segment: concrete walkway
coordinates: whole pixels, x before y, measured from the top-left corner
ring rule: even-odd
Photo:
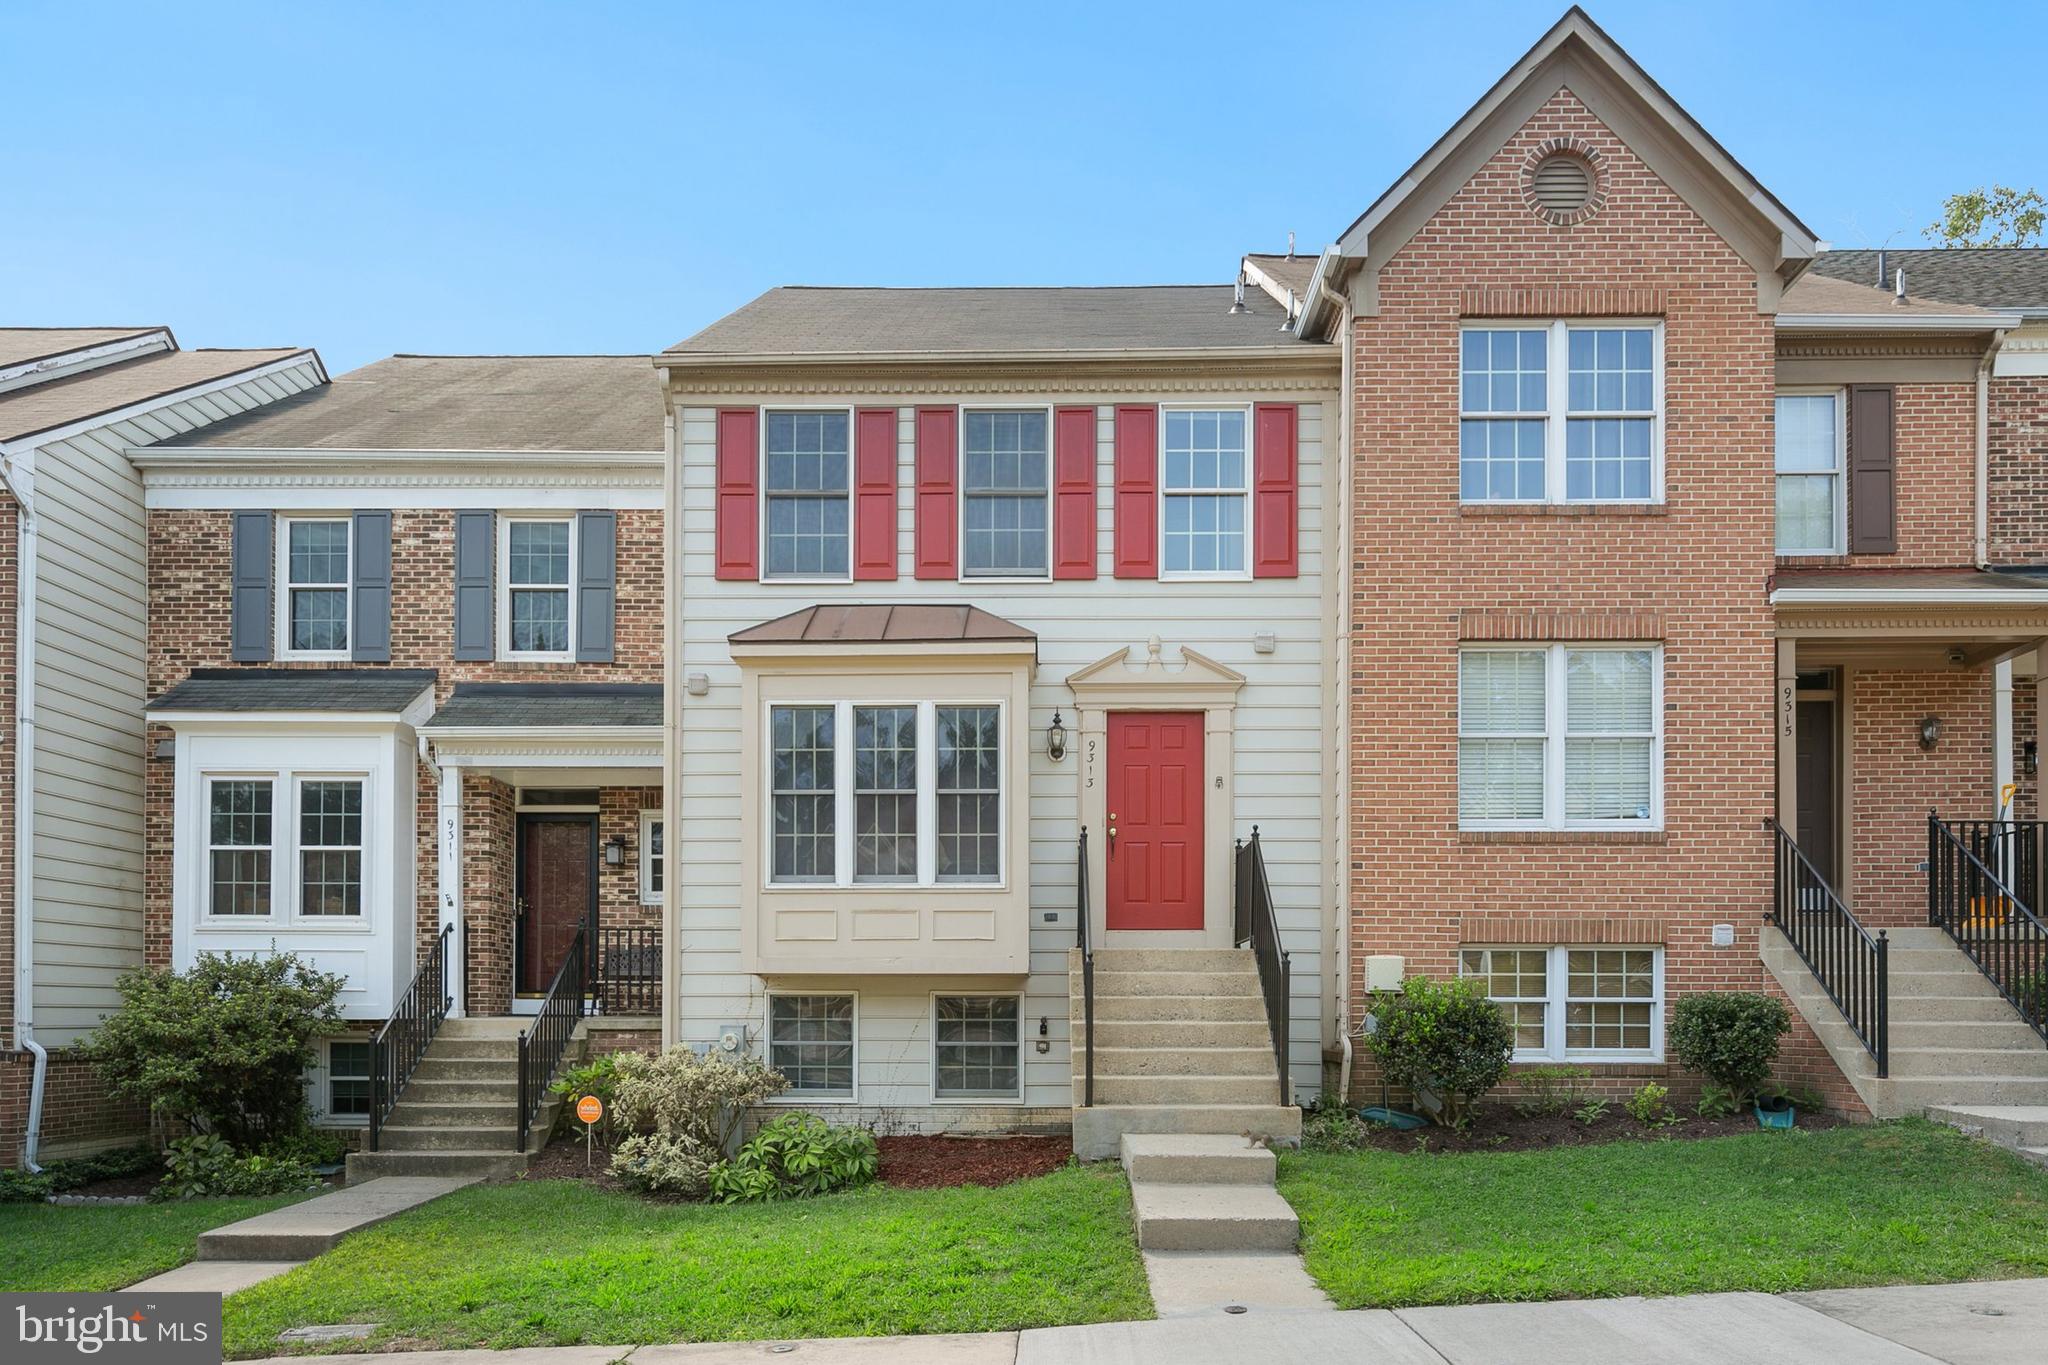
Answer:
[[[2048,1279],[1832,1291],[1783,1296],[1748,1293],[1365,1311],[1215,1313],[1155,1320],[973,1335],[514,1350],[323,1355],[321,1365],[748,1365],[785,1358],[809,1365],[1236,1365],[1249,1361],[1370,1361],[1377,1365],[1723,1365],[1732,1360],[1787,1365],[2039,1365],[2048,1336]]]

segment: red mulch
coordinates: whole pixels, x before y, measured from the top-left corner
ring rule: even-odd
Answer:
[[[1352,1127],[1352,1145],[1386,1151],[1416,1153],[1546,1150],[1632,1140],[1701,1139],[1757,1132],[1760,1126],[1749,1109],[1728,1117],[1706,1118],[1681,1111],[1675,1123],[1653,1126],[1639,1123],[1615,1103],[1595,1123],[1584,1123],[1571,1113],[1525,1115],[1506,1105],[1477,1106],[1469,1125],[1462,1130],[1433,1125],[1407,1131],[1363,1120]],[[1795,1123],[1799,1129],[1822,1130],[1840,1126],[1846,1121],[1830,1114],[1800,1110]]]
[[[995,1186],[1047,1174],[1067,1163],[1073,1151],[1069,1136],[960,1137],[944,1135],[905,1135],[879,1138],[879,1177],[882,1182],[899,1188],[936,1188],[969,1185]]]

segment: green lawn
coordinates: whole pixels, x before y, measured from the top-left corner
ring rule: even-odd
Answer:
[[[297,1201],[303,1194],[262,1198],[212,1199],[160,1204],[87,1206],[35,1204],[0,1204],[0,1291],[102,1291],[121,1287],[191,1260],[199,1233]]]
[[[1282,1155],[1279,1186],[1301,1217],[1307,1268],[1342,1308],[1740,1290],[1779,1291],[1909,1282],[2048,1275],[2048,1173],[1943,1126],[1912,1120],[1883,1125],[1678,1142],[1627,1142],[1542,1152],[1415,1155],[1378,1152]]]
[[[976,1331],[1150,1317],[1153,1310],[1132,1231],[1127,1186],[1115,1167],[1072,1168],[995,1189],[895,1190],[881,1187],[809,1200],[750,1206],[657,1204],[560,1180],[519,1182],[468,1188],[351,1238],[314,1262],[227,1300],[226,1351],[234,1357],[276,1354],[280,1330],[306,1324],[369,1321],[381,1325],[373,1341],[339,1343],[333,1350],[375,1349],[399,1339],[407,1349],[633,1343]]]

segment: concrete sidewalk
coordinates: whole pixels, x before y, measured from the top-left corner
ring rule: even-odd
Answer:
[[[1248,1361],[1367,1360],[1377,1365],[1515,1365],[1534,1360],[1551,1365],[1723,1365],[1730,1361],[1769,1361],[1777,1365],[2039,1365],[2048,1355],[2048,1279],[1832,1291],[1782,1296],[1747,1293],[1387,1310],[1223,1314],[973,1335],[516,1350],[323,1355],[321,1365],[748,1365],[784,1358],[808,1365],[1226,1365]]]

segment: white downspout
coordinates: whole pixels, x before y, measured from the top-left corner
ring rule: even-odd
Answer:
[[[37,530],[33,499],[33,466],[24,469],[12,457],[0,463],[0,478],[17,502],[16,635],[15,838],[14,863],[15,1039],[34,1058],[22,1155],[22,1166],[31,1171],[39,1170],[40,1125],[48,1074],[48,1051],[35,1039],[33,1029],[34,971],[33,895],[35,648]]]
[[[1336,757],[1338,792],[1337,874],[1336,881],[1336,1023],[1340,1054],[1339,1108],[1349,1109],[1354,1057],[1349,1007],[1351,982],[1350,903],[1351,718],[1350,691],[1345,684],[1350,675],[1353,634],[1350,621],[1355,557],[1350,546],[1355,453],[1352,436],[1353,408],[1354,341],[1349,300],[1323,286],[1323,291],[1336,308],[1341,349],[1340,372],[1337,505],[1339,510],[1334,546],[1324,545],[1324,561],[1327,565],[1333,550],[1340,561],[1334,683],[1338,712]],[[1326,540],[1334,533],[1325,525]]]
[[[2006,335],[2005,330],[1995,330],[1976,370],[1975,379],[1975,494],[1973,551],[1975,564],[1979,569],[1988,566],[1989,475],[1988,383],[1995,360]]]

